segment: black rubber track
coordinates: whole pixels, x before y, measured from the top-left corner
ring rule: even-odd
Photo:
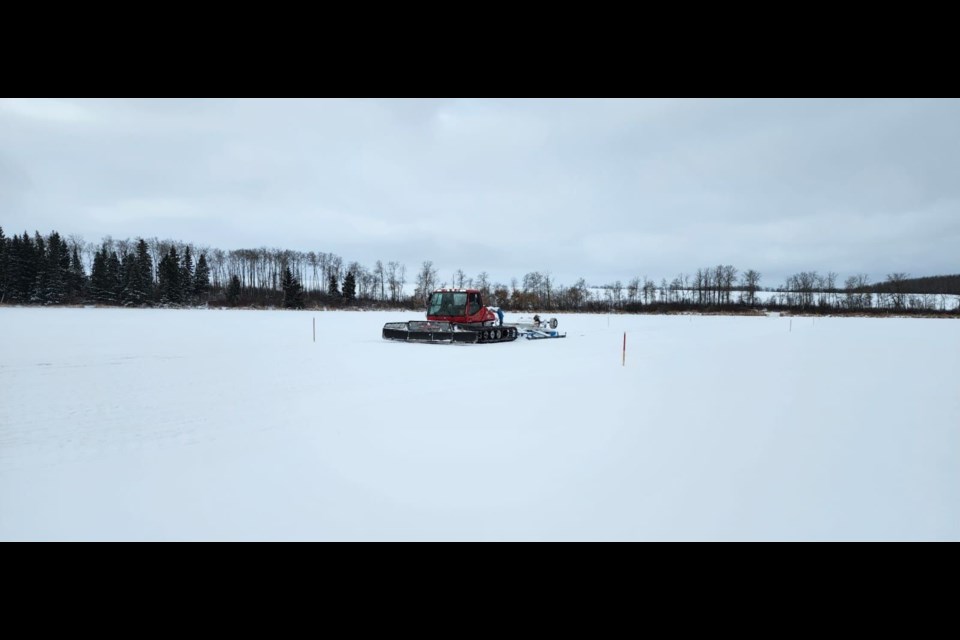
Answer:
[[[429,321],[390,322],[384,325],[382,335],[384,339],[400,341],[435,343],[487,343],[510,342],[516,340],[518,336],[517,328],[512,327],[490,326],[459,324]]]

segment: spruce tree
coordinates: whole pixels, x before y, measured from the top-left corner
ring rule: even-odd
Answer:
[[[281,276],[280,286],[283,293],[283,307],[287,309],[290,305],[287,303],[289,302],[290,290],[292,283],[292,274],[288,268],[284,266]]]
[[[193,282],[193,294],[201,302],[205,301],[207,293],[210,287],[210,271],[204,253],[201,253],[196,265]]]
[[[302,287],[298,280],[292,273],[288,267],[284,267],[281,279],[281,287],[283,291],[283,308],[303,308],[304,306]]]
[[[304,291],[299,279],[294,276],[292,278],[292,283],[291,287],[293,307],[299,309],[303,309],[305,305],[304,302]]]
[[[154,298],[153,263],[147,243],[141,238],[138,242],[136,252],[136,262],[139,275],[139,280],[142,293],[142,303],[147,304],[151,303]]]
[[[22,253],[22,239],[16,234],[10,238],[8,245],[6,260],[6,276],[7,280],[6,289],[6,296],[8,301],[20,301],[19,285],[21,269],[20,262],[20,257]]]
[[[239,277],[237,275],[233,275],[230,280],[226,293],[227,303],[231,306],[236,306],[239,302],[241,291],[241,285]]]
[[[167,295],[168,290],[169,264],[169,254],[165,254],[159,261],[157,267],[157,282],[156,295],[157,299],[160,304],[167,304],[170,302]]]
[[[180,292],[180,301],[186,304],[191,304],[193,297],[193,291],[194,267],[190,247],[188,244],[184,250],[180,272],[180,278],[179,282]]]
[[[341,294],[338,287],[338,278],[336,272],[331,272],[329,276],[328,285],[328,291],[329,295],[337,297]]]
[[[46,243],[42,236],[36,231],[29,258],[28,267],[30,282],[27,291],[27,300],[32,303],[42,303],[45,298],[45,292],[48,274],[46,267]]]
[[[69,254],[66,246],[59,234],[54,231],[50,235],[46,244],[46,254],[43,266],[44,273],[41,295],[43,304],[62,304],[66,297],[67,289],[66,284],[69,265]]]
[[[75,244],[71,250],[70,263],[68,274],[68,283],[67,287],[68,293],[68,298],[72,301],[80,301],[84,299],[87,286],[87,279],[79,253],[79,249]]]
[[[2,226],[0,226],[0,304],[8,297],[7,289],[8,275],[7,259],[8,253],[8,242],[3,232]]]
[[[121,297],[123,285],[120,260],[116,252],[112,251],[106,261],[106,271],[104,283],[104,293],[105,301],[112,304],[119,304],[121,301]]]
[[[31,252],[28,259],[28,269],[30,276],[30,283],[27,289],[27,300],[35,304],[39,304],[43,302],[46,296],[47,282],[47,244],[40,232],[35,230]]]
[[[11,268],[13,272],[11,281],[18,301],[23,302],[29,301],[30,291],[36,277],[36,269],[34,257],[35,249],[33,242],[28,233],[24,232],[20,240],[18,249],[12,257]]]
[[[344,279],[343,286],[343,290],[342,294],[344,299],[349,302],[354,300],[356,296],[356,280],[353,271],[348,271]]]
[[[182,300],[182,290],[180,285],[181,269],[180,260],[177,254],[175,247],[171,247],[169,253],[162,258],[158,267],[158,283],[160,302],[166,304],[179,304]]]
[[[97,302],[105,302],[106,264],[106,249],[103,247],[96,251],[92,265],[89,290],[89,294],[92,299]]]
[[[136,256],[131,253],[127,253],[123,256],[121,267],[123,285],[122,290],[121,301],[124,306],[139,306],[143,304],[144,300],[144,295],[141,278],[141,274]]]

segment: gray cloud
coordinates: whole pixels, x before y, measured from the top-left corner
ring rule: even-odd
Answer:
[[[877,279],[894,270],[923,275],[958,272],[955,247],[960,239],[960,102],[951,100],[48,100],[0,100],[0,222],[7,233],[62,231],[96,241],[106,235],[172,238],[225,249],[261,246],[332,252],[371,266],[378,259],[404,261],[412,274],[423,260],[432,260],[446,279],[459,267],[472,276],[483,270],[502,282],[535,270],[550,273],[556,282],[570,284],[581,276],[596,284],[643,275],[658,279],[720,263],[762,271],[765,284],[776,285],[796,270],[868,274]]]

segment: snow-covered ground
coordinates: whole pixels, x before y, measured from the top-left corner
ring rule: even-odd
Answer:
[[[4,308],[0,308],[0,540],[960,540],[960,320],[943,319],[558,315],[566,339],[486,345],[395,344],[380,339],[383,322],[417,318],[406,312],[233,311]],[[625,367],[620,359],[624,332],[628,335]]]

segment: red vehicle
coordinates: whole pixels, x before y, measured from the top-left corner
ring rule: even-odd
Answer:
[[[427,320],[480,325],[488,324],[493,325],[498,321],[498,315],[489,308],[483,305],[480,291],[472,289],[438,289],[432,293],[428,303],[427,314]]]
[[[385,324],[382,333],[383,338],[392,340],[439,343],[461,342],[466,343],[490,343],[515,341],[521,335],[528,339],[561,338],[566,336],[555,331],[557,320],[553,318],[546,322],[541,323],[539,316],[534,316],[534,322],[504,324],[502,310],[484,306],[480,291],[475,289],[438,289],[433,291],[428,301],[426,321],[393,322]]]
[[[510,325],[503,326],[502,314],[488,307],[484,306],[480,291],[475,289],[438,289],[431,294],[427,307],[427,320],[387,323],[383,329],[383,338],[395,340],[427,342],[453,342],[476,343],[507,342],[515,340],[519,336],[517,327]]]

